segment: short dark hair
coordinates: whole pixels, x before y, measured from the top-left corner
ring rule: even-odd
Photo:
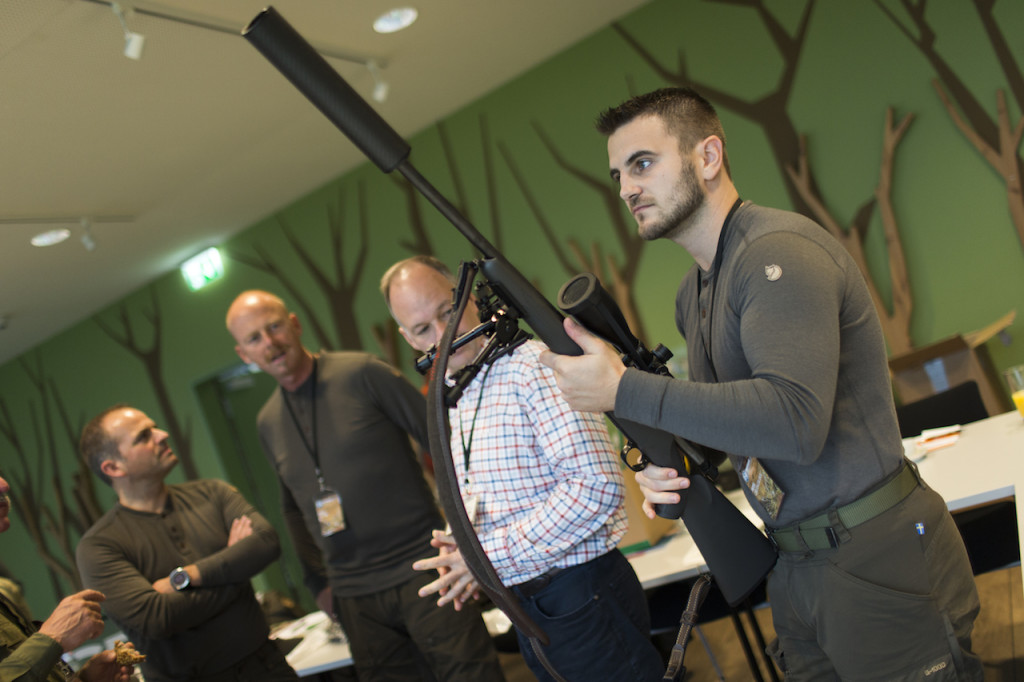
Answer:
[[[421,264],[431,268],[438,272],[455,286],[456,280],[450,269],[442,261],[431,255],[419,254],[397,262],[390,267],[381,278],[380,289],[389,311],[391,311],[390,290],[394,279],[411,264]]]
[[[101,466],[104,461],[112,459],[120,460],[121,456],[118,445],[111,437],[104,427],[103,422],[108,415],[115,411],[130,408],[128,404],[120,403],[106,409],[91,419],[83,429],[80,439],[79,446],[80,452],[90,469],[107,485],[111,485],[111,479],[102,471]]]
[[[661,119],[670,133],[678,140],[681,152],[689,152],[699,142],[713,135],[721,138],[723,150],[723,164],[727,173],[731,176],[726,148],[726,139],[723,127],[715,109],[711,103],[693,89],[685,87],[673,87],[660,89],[633,97],[617,106],[608,109],[600,113],[595,123],[596,130],[606,136],[610,136],[623,126],[642,116],[655,116]]]

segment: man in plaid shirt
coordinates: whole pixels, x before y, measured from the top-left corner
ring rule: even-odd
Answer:
[[[618,462],[601,416],[572,411],[558,395],[553,374],[537,360],[545,345],[532,340],[482,369],[449,413],[452,451],[462,498],[482,545],[503,584],[512,588],[531,618],[548,634],[551,642],[544,654],[558,673],[567,679],[659,680],[664,670],[662,658],[649,639],[650,622],[645,597],[634,571],[615,546],[627,530],[623,486]],[[453,275],[438,259],[418,255],[395,264],[383,276],[380,288],[404,338],[416,349],[424,352],[439,341],[452,311]],[[420,591],[421,596],[439,593],[439,607],[451,603],[458,609],[479,589],[451,537],[437,531],[432,544],[440,549],[439,556],[413,564],[419,570],[438,570],[440,577]],[[487,340],[480,337],[451,355],[448,369],[452,374],[471,362]],[[521,633],[517,633],[525,661],[541,681],[551,679]],[[460,324],[459,334],[471,330],[478,311],[471,301]]]

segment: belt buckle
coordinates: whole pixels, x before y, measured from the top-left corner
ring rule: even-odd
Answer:
[[[832,526],[828,526],[824,528],[827,539],[831,548],[838,548],[841,544],[838,536]]]

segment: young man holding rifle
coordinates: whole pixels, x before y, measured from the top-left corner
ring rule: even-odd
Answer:
[[[645,240],[669,239],[687,250],[696,262],[677,292],[676,322],[689,347],[689,382],[626,369],[615,351],[570,320],[565,329],[585,352],[578,358],[545,353],[541,360],[555,371],[563,396],[576,410],[613,413],[727,453],[781,555],[767,586],[778,640],[769,648],[789,680],[982,680],[981,660],[970,651],[971,633],[979,602],[963,543],[941,497],[925,485],[904,456],[894,409],[881,327],[862,276],[849,254],[821,227],[802,216],[741,201],[730,177],[723,128],[711,104],[692,90],[675,87],[638,96],[600,115],[597,129],[608,137],[609,171]],[[676,502],[690,482],[675,469],[650,466],[636,476],[646,497],[645,508],[653,517],[652,504]]]

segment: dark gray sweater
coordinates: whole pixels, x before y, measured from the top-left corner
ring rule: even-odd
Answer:
[[[197,675],[219,672],[248,655],[267,640],[268,627],[248,581],[279,556],[280,550],[277,534],[267,521],[231,486],[219,480],[201,480],[170,486],[166,509],[160,515],[132,510],[118,504],[85,533],[75,551],[84,586],[106,594],[102,607],[148,659],[140,665],[147,681],[189,680]],[[151,583],[167,576],[174,568],[195,562],[202,576],[203,586],[169,594],[157,593]],[[253,534],[227,548],[232,520],[247,514],[253,523]]]
[[[786,493],[778,519],[772,522],[747,492],[752,504],[771,527],[781,527],[854,500],[897,472],[904,455],[895,415],[882,331],[864,280],[848,252],[820,226],[801,215],[744,203],[735,213],[725,232],[721,273],[704,273],[695,264],[685,277],[677,294],[677,327],[686,339],[691,382],[670,379],[628,370],[616,396],[615,414],[677,434],[734,456],[757,457]],[[698,277],[702,278],[698,303]]]
[[[264,448],[282,483],[282,503],[286,521],[305,569],[305,582],[314,595],[329,583],[336,596],[359,596],[407,582],[416,573],[410,565],[417,559],[437,554],[429,544],[432,529],[444,527],[441,516],[411,445],[410,434],[426,449],[428,443],[425,400],[418,390],[396,370],[370,354],[359,352],[323,353],[318,357],[315,388],[317,437],[320,465],[327,487],[340,493],[347,528],[323,539],[314,507],[319,490],[312,457],[305,444],[312,444],[313,376],[287,397],[307,438],[305,443],[288,410],[281,388],[273,393],[258,415],[259,434]]]

